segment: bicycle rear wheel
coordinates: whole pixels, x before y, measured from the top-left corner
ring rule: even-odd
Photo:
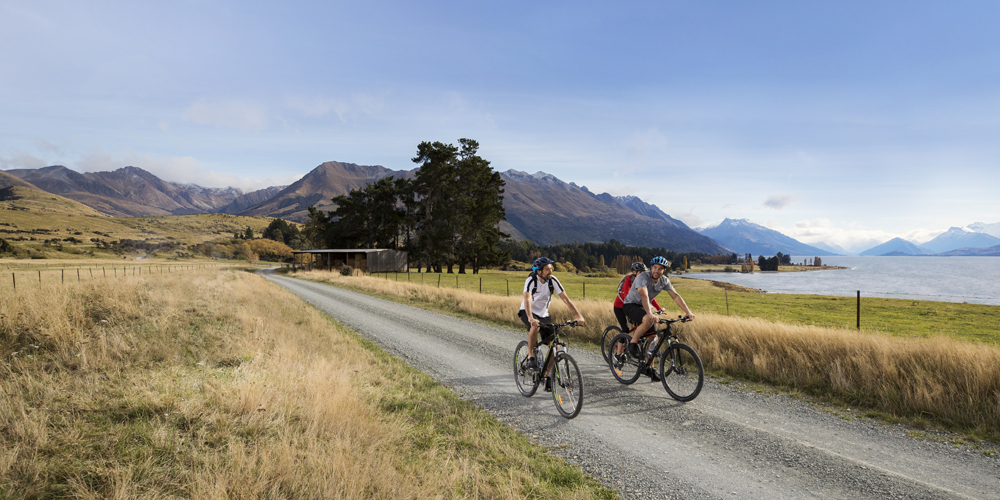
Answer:
[[[624,332],[617,326],[608,326],[604,331],[602,335],[601,346],[601,352],[606,362],[610,363],[610,349],[611,343],[615,337]]]
[[[611,359],[609,363],[613,375],[620,383],[627,384],[632,384],[638,379],[644,365],[643,360],[635,358],[628,354],[628,346],[631,340],[631,334],[623,333],[616,336],[612,341],[610,351],[610,355]]]
[[[552,393],[557,409],[564,418],[571,419],[578,415],[582,408],[583,400],[583,383],[580,371],[575,361],[569,354],[561,353],[556,358],[556,364],[552,374],[553,378]]]
[[[686,402],[695,399],[701,391],[704,380],[704,371],[702,361],[694,349],[687,345],[680,343],[675,343],[662,355],[660,366],[660,374],[664,388],[668,394],[676,400]]]
[[[527,341],[521,341],[516,347],[513,360],[514,377],[518,388],[522,395],[529,397],[535,393],[539,384],[539,378],[533,373],[525,368],[525,364],[530,353]]]

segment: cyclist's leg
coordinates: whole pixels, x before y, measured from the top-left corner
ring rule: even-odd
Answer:
[[[623,308],[614,307],[614,313],[616,318],[619,323],[621,330],[621,332],[625,332],[629,331],[629,327],[626,315]]]
[[[534,360],[535,356],[535,348],[537,341],[538,328],[531,325],[526,312],[524,309],[519,310],[518,316],[526,326],[528,330],[528,358],[529,366],[537,366],[536,360]]]

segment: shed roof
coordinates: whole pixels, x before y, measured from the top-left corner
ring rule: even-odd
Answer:
[[[391,249],[312,249],[310,250],[301,250],[293,251],[292,253],[363,253],[370,253],[383,252]]]

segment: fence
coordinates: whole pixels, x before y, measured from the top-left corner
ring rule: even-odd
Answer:
[[[972,338],[983,335],[983,331],[1000,331],[1000,306],[933,301],[928,299],[892,298],[864,294],[862,290],[830,291],[826,294],[780,294],[721,284],[714,286],[698,286],[686,279],[673,282],[695,314],[706,313],[757,318],[787,323],[871,330],[907,335],[953,334],[960,337]],[[368,275],[386,280],[460,289],[489,295],[520,296],[524,283],[524,278],[496,273],[472,274],[420,273],[376,273]],[[564,274],[559,278],[572,300],[606,301],[609,310],[616,294],[618,279],[587,278]],[[675,314],[680,313],[667,294],[660,294],[658,298],[660,305]]]
[[[95,266],[68,268],[42,268],[27,270],[16,270],[10,271],[12,289],[17,290],[19,284],[23,287],[33,283],[39,286],[49,283],[64,284],[68,281],[80,281],[108,278],[123,278],[127,276],[138,276],[154,274],[167,274],[171,273],[221,267],[225,264],[193,264],[161,265],[149,264],[151,265]]]

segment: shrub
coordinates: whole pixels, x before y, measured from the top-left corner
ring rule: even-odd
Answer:
[[[353,275],[354,271],[352,267],[348,265],[343,265],[345,266],[340,267],[340,274],[344,276],[349,276]]]

